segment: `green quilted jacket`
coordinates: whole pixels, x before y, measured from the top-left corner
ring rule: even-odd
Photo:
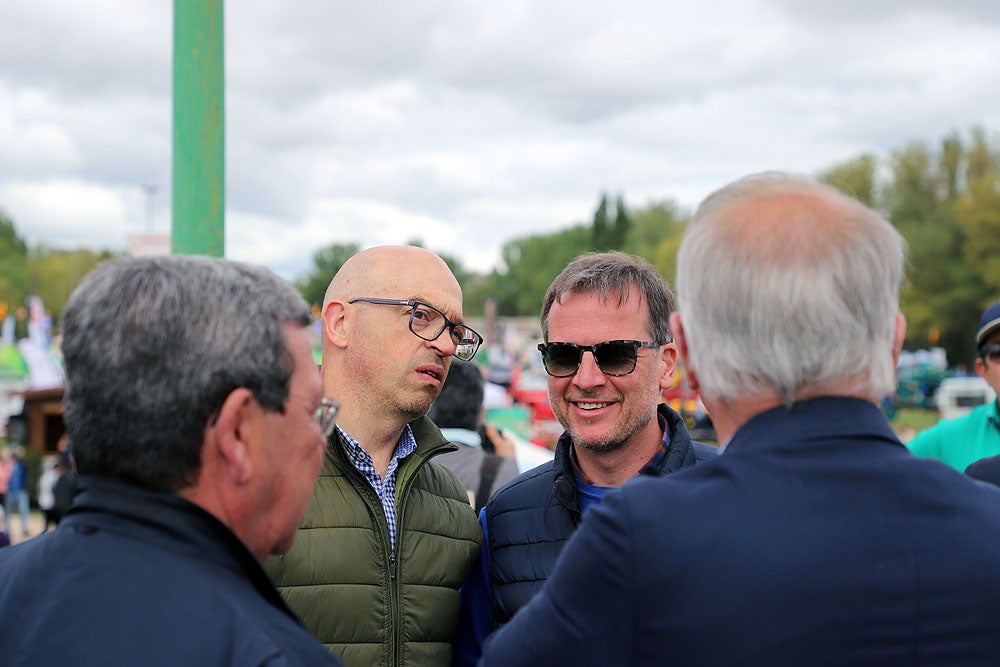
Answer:
[[[307,629],[350,667],[412,667],[449,666],[459,607],[459,591],[484,539],[462,484],[448,469],[430,461],[431,456],[455,449],[428,418],[412,421],[417,450],[399,463],[396,488],[397,542],[393,553],[383,508],[374,489],[349,460],[338,430],[331,437],[321,472],[293,549],[283,556],[267,559],[266,569],[292,609],[298,614]]]

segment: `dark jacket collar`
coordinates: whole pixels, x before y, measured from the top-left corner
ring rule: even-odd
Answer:
[[[888,420],[877,406],[866,400],[847,397],[823,397],[794,403],[791,407],[780,406],[756,415],[741,426],[726,445],[725,454],[763,449],[779,450],[793,447],[798,448],[814,443],[826,443],[835,439],[839,440],[860,438],[882,440],[888,444],[904,447],[894,432]]]
[[[61,523],[82,530],[103,530],[137,539],[182,554],[209,561],[247,579],[268,602],[295,618],[254,556],[234,533],[211,514],[173,492],[153,491],[115,478],[85,474],[77,479],[78,490],[70,510]]]

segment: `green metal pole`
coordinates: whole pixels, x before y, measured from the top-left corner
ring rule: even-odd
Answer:
[[[223,0],[174,0],[173,109],[172,253],[177,254],[201,254],[222,257],[224,252],[225,168],[224,145],[224,73]]]

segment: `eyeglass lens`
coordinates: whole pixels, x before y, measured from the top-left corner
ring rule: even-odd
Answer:
[[[1000,363],[1000,343],[994,343],[985,347],[982,352],[982,356],[993,363]]]
[[[576,373],[581,365],[583,353],[587,350],[591,351],[600,370],[607,375],[616,376],[626,375],[634,371],[637,361],[637,345],[630,341],[611,341],[589,346],[580,346],[569,343],[548,343],[542,348],[543,362],[548,373],[556,377],[567,377]]]
[[[439,311],[427,305],[418,303],[413,305],[409,323],[411,331],[420,338],[431,341],[435,340],[445,329],[450,327],[450,336],[456,347],[455,356],[462,360],[468,361],[473,357],[481,340],[478,334],[465,325],[452,323]]]

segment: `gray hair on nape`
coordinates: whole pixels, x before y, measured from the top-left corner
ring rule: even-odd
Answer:
[[[770,172],[745,177],[709,195],[688,224],[678,254],[677,282],[678,300],[691,363],[704,396],[731,403],[751,393],[777,394],[789,406],[806,387],[815,395],[817,389],[831,388],[878,400],[895,389],[895,370],[892,351],[899,294],[907,262],[905,241],[888,221],[856,200],[804,176]]]

